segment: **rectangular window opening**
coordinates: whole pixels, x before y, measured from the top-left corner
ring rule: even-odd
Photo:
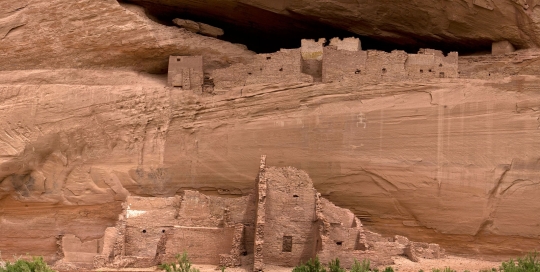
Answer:
[[[292,252],[292,236],[283,236],[283,245],[282,252]]]

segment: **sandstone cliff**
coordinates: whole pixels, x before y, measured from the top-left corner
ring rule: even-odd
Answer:
[[[255,54],[244,47],[153,22],[139,8],[111,1],[38,1],[17,2],[1,0],[0,9],[0,248],[4,256],[19,254],[45,255],[49,261],[63,258],[56,247],[60,236],[70,232],[83,242],[101,238],[106,228],[114,226],[127,196],[171,196],[192,188],[211,194],[238,196],[251,192],[259,155],[268,153],[271,165],[296,167],[307,171],[321,195],[361,217],[366,227],[387,234],[402,234],[418,241],[439,243],[451,253],[498,255],[531,250],[538,244],[538,204],[539,135],[538,52],[533,50],[497,58],[489,56],[460,58],[461,78],[360,84],[333,83],[325,84],[300,83],[252,85],[217,95],[200,96],[168,86],[164,73],[169,55],[203,55],[207,71],[237,63],[251,63]],[[497,1],[456,1],[364,2],[367,7],[381,11],[362,13],[363,4],[332,2],[278,2],[283,6],[263,8],[277,14],[319,21],[363,35],[377,35],[382,40],[407,42],[406,35],[429,43],[446,39],[457,44],[507,39],[519,47],[536,47],[535,2]],[[415,16],[427,16],[424,24],[411,24],[419,20],[402,20],[402,12]],[[237,5],[242,7],[270,5],[262,3]],[[231,7],[223,0],[223,15]],[[193,8],[200,6],[198,1],[189,1]]]
[[[492,41],[509,40],[519,48],[538,47],[540,43],[538,36],[540,29],[540,11],[537,0],[440,0],[433,1],[421,0],[408,1],[394,0],[287,0],[275,1],[253,0],[220,0],[208,5],[206,1],[197,0],[191,1],[163,0],[133,0],[132,2],[145,6],[156,15],[167,17],[174,11],[205,20],[220,22],[225,26],[255,35],[259,32],[277,39],[289,36],[313,35],[318,30],[331,35],[331,29],[344,31],[372,38],[377,41],[389,42],[394,44],[426,46],[472,48],[489,48]]]

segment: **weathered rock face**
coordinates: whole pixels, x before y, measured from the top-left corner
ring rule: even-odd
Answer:
[[[439,0],[435,1],[419,0],[411,1],[389,0],[378,1],[370,0],[355,1],[351,0],[289,0],[275,1],[253,0],[225,0],[213,2],[211,6],[204,1],[150,0],[132,0],[147,7],[155,14],[170,16],[175,12],[191,15],[203,19],[235,26],[246,32],[256,34],[253,29],[269,35],[276,32],[275,39],[289,35],[298,37],[302,33],[313,33],[315,28],[323,32],[324,26],[348,31],[353,33],[396,44],[422,46],[426,45],[451,48],[489,48],[492,41],[507,40],[519,48],[540,46],[540,20],[540,9],[537,5],[537,1],[515,0]],[[290,24],[295,26],[292,30]]]
[[[16,2],[0,0],[0,248],[4,257],[23,254],[44,255],[49,261],[63,258],[57,246],[65,233],[75,235],[65,238],[84,243],[101,239],[106,228],[115,226],[127,196],[172,196],[193,188],[211,194],[238,196],[251,192],[259,155],[268,153],[272,166],[294,166],[307,171],[321,195],[361,217],[365,225],[384,234],[403,234],[415,240],[439,243],[451,253],[508,254],[530,250],[538,245],[539,204],[536,200],[540,182],[538,158],[539,137],[538,51],[506,55],[459,58],[461,78],[362,84],[334,83],[322,84],[282,82],[243,86],[215,95],[202,96],[166,86],[166,77],[142,72],[162,72],[170,55],[203,55],[205,73],[232,63],[249,62],[255,57],[243,47],[153,22],[134,6],[123,7],[114,1],[38,1]],[[264,13],[305,20],[317,20],[362,34],[377,34],[383,39],[407,42],[404,36],[419,37],[425,41],[445,39],[456,44],[506,39],[518,47],[536,46],[535,2],[529,2],[501,1],[439,1],[440,6],[385,1],[369,2],[363,14],[357,3],[315,2],[308,6],[299,2],[266,2],[251,5],[225,1],[217,3],[213,14],[255,6]],[[190,1],[193,8],[200,7],[198,1]],[[339,15],[343,23],[331,20]]]
[[[251,190],[259,153],[271,154],[270,164],[302,167],[311,175],[319,192],[338,205],[349,208],[364,219],[365,224],[388,234],[405,234],[416,240],[441,243],[449,252],[510,253],[520,250],[530,250],[538,235],[537,204],[534,200],[538,192],[537,157],[538,139],[538,96],[533,87],[539,82],[537,76],[521,76],[497,80],[469,80],[463,79],[356,87],[334,84],[245,87],[242,95],[233,92],[222,96],[198,97],[177,89],[164,88],[165,80],[127,72],[117,73],[93,71],[91,79],[70,70],[7,73],[2,84],[3,104],[0,114],[3,123],[0,203],[2,208],[0,225],[2,250],[5,255],[26,253],[44,255],[53,260],[56,255],[56,236],[69,231],[81,239],[101,238],[106,227],[114,226],[120,206],[127,194],[145,196],[171,196],[186,189],[197,189],[210,193],[244,195]],[[516,237],[502,246],[498,245],[501,238]],[[57,74],[71,74],[74,80],[65,80]],[[101,86],[89,86],[99,76]],[[69,217],[61,216],[63,210],[70,211]],[[50,79],[45,83],[38,83],[40,77]],[[28,84],[19,85],[23,78]]]
[[[204,55],[206,67],[220,67],[231,63],[249,60],[252,53],[241,46],[232,44],[208,37],[200,36],[180,28],[163,26],[148,19],[138,7],[131,5],[120,6],[115,0],[96,1],[85,0],[75,1],[17,1],[1,0],[0,5],[0,57],[3,61],[0,65],[0,70],[38,69],[49,68],[90,68],[94,67],[107,68],[129,67],[141,71],[160,73],[165,72],[169,55]]]

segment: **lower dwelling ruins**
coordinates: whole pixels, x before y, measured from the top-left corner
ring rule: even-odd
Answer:
[[[216,196],[208,196],[196,191],[185,191],[182,196],[164,197],[128,197],[116,226],[107,228],[102,239],[82,243],[74,235],[65,235],[59,238],[59,251],[64,257],[60,264],[95,268],[110,267],[149,267],[174,260],[175,254],[187,252],[192,262],[230,267],[241,266],[252,266],[254,271],[265,271],[265,265],[292,267],[317,256],[324,263],[338,257],[344,266],[350,267],[354,260],[370,259],[374,265],[385,265],[393,263],[392,256],[403,255],[416,262],[420,258],[440,258],[445,252],[436,244],[412,242],[401,236],[387,238],[364,229],[359,219],[349,210],[337,207],[318,193],[306,172],[290,167],[278,168],[266,166],[266,157],[262,156],[255,192],[249,195],[235,198]]]

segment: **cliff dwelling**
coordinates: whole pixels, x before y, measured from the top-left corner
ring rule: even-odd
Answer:
[[[354,261],[368,259],[375,265],[387,265],[393,263],[392,257],[403,255],[416,263],[420,258],[437,259],[445,256],[445,251],[436,244],[413,242],[402,236],[386,237],[364,229],[359,219],[349,210],[337,207],[315,190],[313,183],[306,172],[290,167],[270,167],[266,165],[266,157],[262,155],[254,193],[242,197],[230,198],[208,196],[196,191],[187,190],[181,195],[170,197],[143,197],[129,196],[123,204],[123,210],[115,227],[106,228],[102,239],[82,243],[74,235],[64,235],[59,242],[59,250],[64,257],[60,262],[65,266],[71,265],[98,269],[107,267],[116,268],[145,268],[173,260],[177,252],[187,252],[194,263],[211,264],[222,267],[252,266],[254,271],[264,271],[267,265],[292,267],[318,257],[324,264],[337,257],[341,260],[344,266],[350,268]]]
[[[537,249],[540,241],[540,154],[540,20],[537,0],[424,0],[410,1],[272,0],[177,1],[169,0],[47,0],[18,1],[0,0],[0,241],[0,267],[21,258],[40,257],[57,271],[150,271],[185,251],[196,268],[208,272],[222,266],[231,272],[259,271],[284,272],[315,257],[325,265],[338,257],[343,267],[350,268],[354,260],[370,259],[373,269],[415,272],[450,267],[457,271],[489,271]]]

